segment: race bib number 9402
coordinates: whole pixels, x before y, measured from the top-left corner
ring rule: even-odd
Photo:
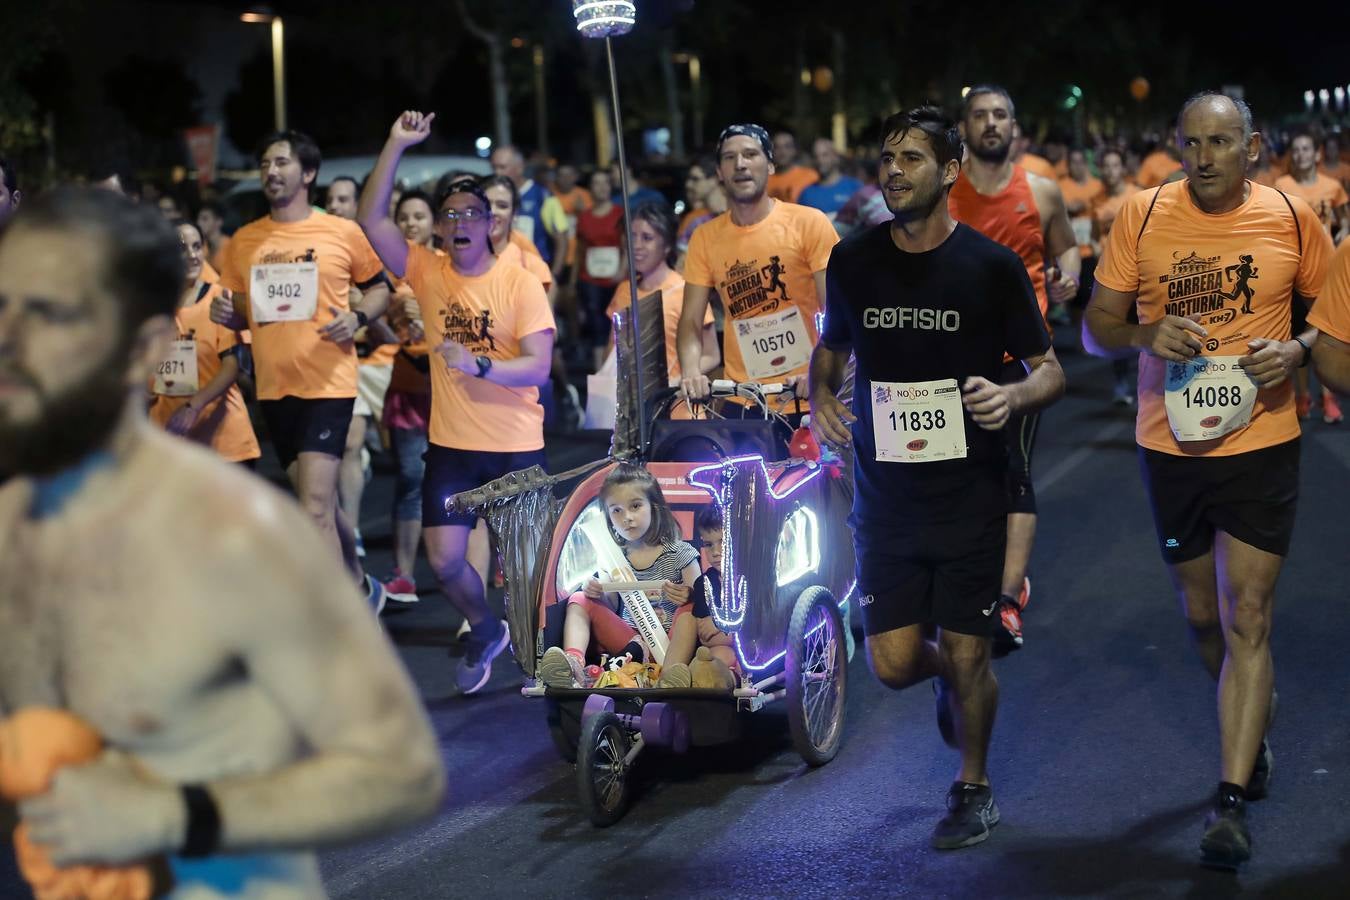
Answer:
[[[1252,415],[1258,387],[1238,364],[1238,356],[1196,357],[1184,362],[1167,361],[1166,365],[1165,406],[1171,430],[1179,442],[1214,440],[1247,425]]]
[[[300,262],[251,266],[249,295],[254,321],[258,323],[289,321],[311,321],[316,314],[318,298],[318,264],[314,262]]]
[[[959,387],[955,378],[935,381],[912,383],[871,382],[871,397],[876,457],[878,461],[915,463],[965,458],[967,454],[963,409]]]

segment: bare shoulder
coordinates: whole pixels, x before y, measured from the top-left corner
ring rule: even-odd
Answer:
[[[1062,193],[1058,183],[1054,180],[1031,172],[1027,172],[1028,181],[1038,206],[1043,215],[1063,205]]]

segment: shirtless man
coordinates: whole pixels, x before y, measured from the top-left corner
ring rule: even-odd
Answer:
[[[49,793],[18,806],[32,838],[59,864],[123,864],[166,854],[179,897],[313,898],[324,896],[313,848],[374,835],[432,813],[446,786],[435,740],[410,684],[389,645],[307,516],[287,497],[203,449],[160,433],[146,422],[140,395],[173,330],[173,311],[184,273],[176,234],[153,207],[138,208],[112,193],[70,189],[33,199],[0,238],[0,468],[17,476],[0,491],[0,714],[35,705],[65,708],[100,731],[110,749],[92,764],[59,772]],[[71,547],[92,564],[71,565]]]

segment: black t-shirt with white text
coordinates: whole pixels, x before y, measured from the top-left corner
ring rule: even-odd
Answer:
[[[827,269],[826,318],[820,342],[835,352],[853,351],[858,371],[853,398],[856,493],[853,510],[853,525],[898,525],[905,521],[934,521],[1007,512],[1001,485],[1007,454],[1003,432],[980,429],[963,409],[967,457],[926,462],[878,462],[872,418],[872,382],[910,383],[954,379],[959,388],[972,375],[999,384],[1005,351],[1018,360],[1041,355],[1052,345],[1023,263],[1014,252],[961,223],[940,246],[920,254],[903,251],[894,244],[887,221],[835,246]]]

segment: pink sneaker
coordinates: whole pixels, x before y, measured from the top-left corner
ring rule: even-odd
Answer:
[[[385,591],[390,601],[408,604],[419,602],[416,585],[399,571],[395,570],[394,574],[384,585]]]

